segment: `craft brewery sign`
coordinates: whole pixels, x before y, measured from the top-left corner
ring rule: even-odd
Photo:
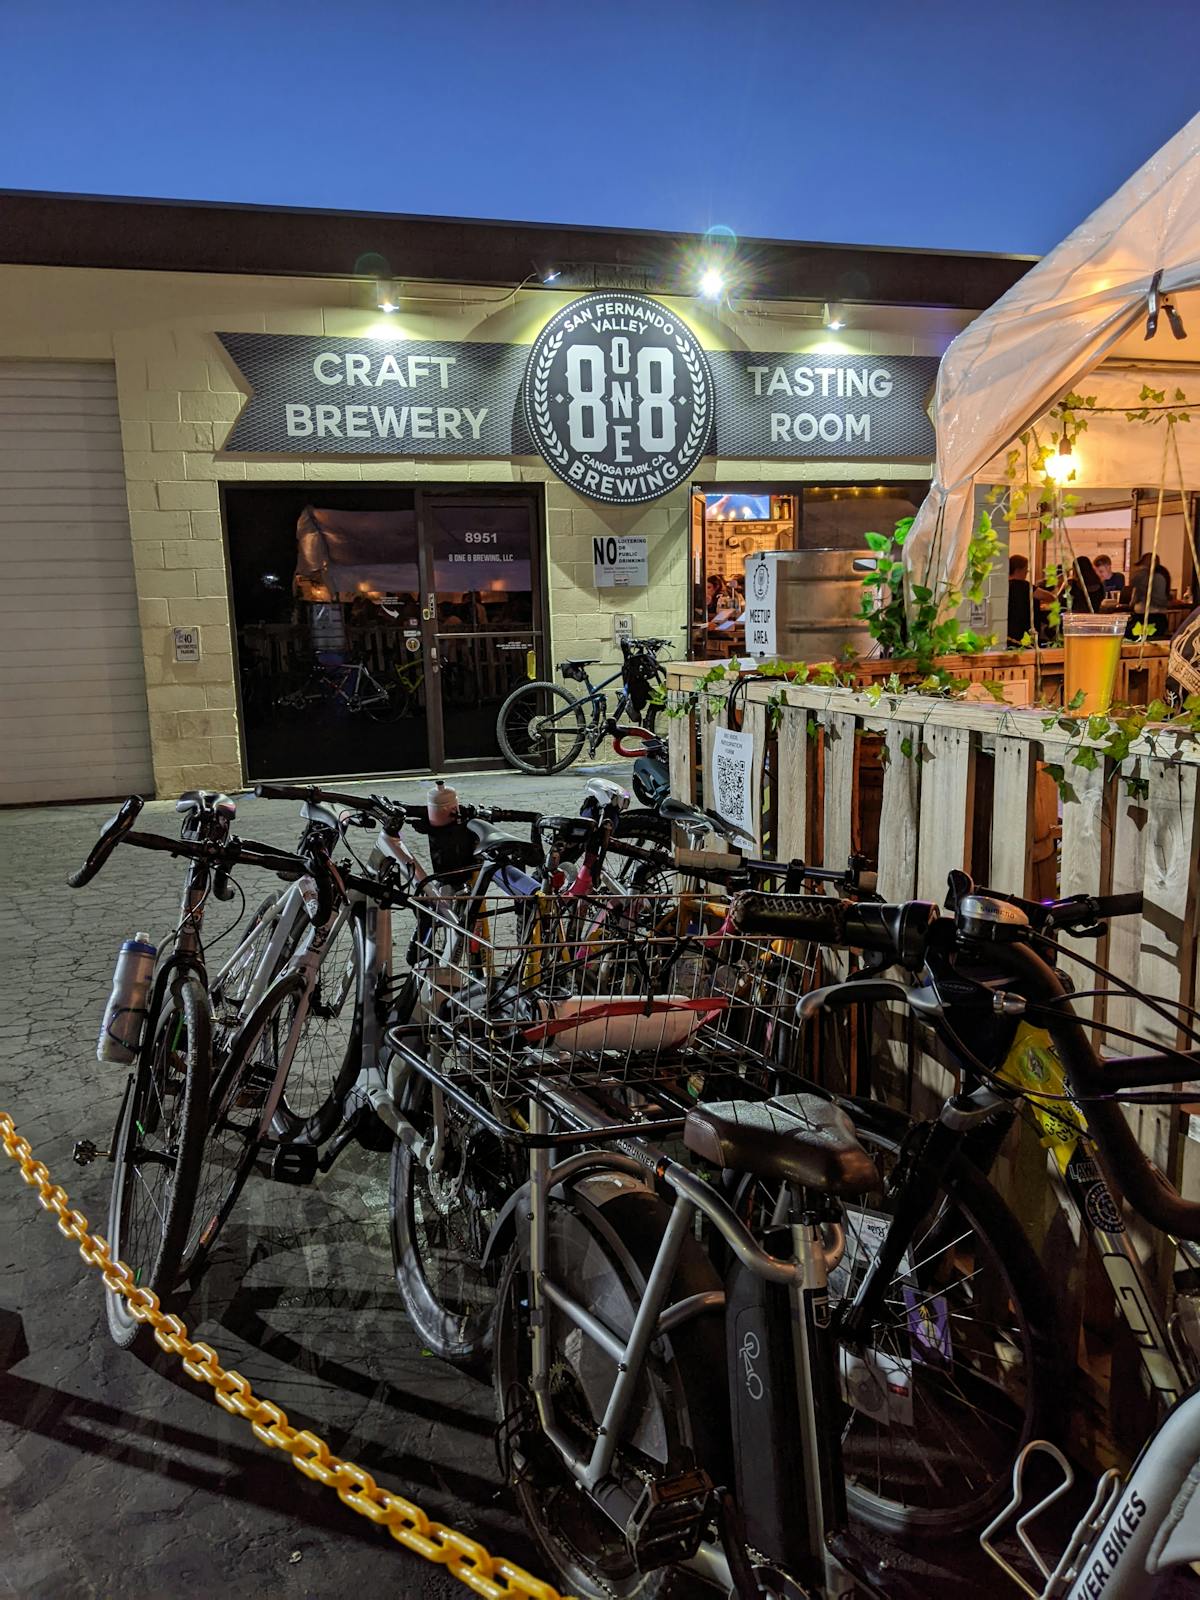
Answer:
[[[706,452],[734,459],[928,460],[935,446],[924,404],[938,366],[935,358],[703,351],[692,331],[668,308],[644,296],[613,291],[586,295],[557,312],[532,345],[256,334],[217,335],[253,391],[223,446],[227,454],[503,458],[540,453],[557,476],[587,497],[610,504],[651,501],[683,483]]]

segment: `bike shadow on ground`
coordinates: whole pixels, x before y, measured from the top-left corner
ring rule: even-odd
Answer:
[[[386,1259],[367,1245],[345,1259],[348,1238],[314,1243],[309,1229],[237,1220],[236,1213],[224,1231],[203,1279],[179,1309],[193,1336],[214,1345],[224,1365],[240,1371],[261,1395],[282,1406],[293,1426],[307,1428],[400,1494],[417,1499],[425,1511],[536,1569],[536,1554],[525,1538],[494,1458],[495,1416],[491,1386],[423,1351],[408,1323]],[[178,1389],[195,1389],[174,1359],[155,1356],[154,1368]],[[295,1476],[268,1456],[265,1472]],[[337,1251],[340,1270],[326,1257]]]

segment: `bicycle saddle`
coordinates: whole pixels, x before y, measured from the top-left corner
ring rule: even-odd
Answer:
[[[659,815],[669,822],[685,828],[714,833],[721,837],[736,841],[747,837],[739,826],[726,820],[713,811],[708,811],[674,798],[669,797],[662,800],[658,807]]]
[[[581,658],[576,659],[572,658],[563,661],[559,663],[559,670],[561,671],[567,668],[579,668],[588,666],[593,664],[597,664],[599,658],[591,658],[587,659]]]
[[[467,825],[476,842],[476,855],[482,857],[518,866],[538,865],[541,861],[541,850],[536,844],[507,834],[490,823],[481,819],[473,819]]]
[[[851,1118],[836,1105],[813,1094],[791,1094],[763,1102],[727,1101],[704,1105],[687,1113],[683,1139],[687,1148],[716,1166],[746,1172],[838,1196],[860,1196],[882,1187],[874,1162],[857,1140]]]
[[[232,817],[236,815],[236,802],[226,794],[216,791],[194,790],[184,792],[176,802],[176,812],[182,814],[191,814],[197,816],[204,814]]]

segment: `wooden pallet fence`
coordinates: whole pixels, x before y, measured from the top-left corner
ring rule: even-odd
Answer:
[[[871,701],[863,692],[760,680],[746,686],[744,724],[764,753],[771,725],[775,856],[823,866],[843,866],[851,849],[864,849],[877,859],[881,892],[889,899],[926,898],[943,904],[948,872],[960,868],[994,889],[1039,896],[1142,890],[1144,917],[1116,920],[1104,940],[1074,942],[1064,963],[1079,990],[1103,987],[1086,963],[1105,965],[1144,995],[1159,995],[1193,1006],[1200,995],[1200,756],[1194,747],[1134,751],[1116,774],[1105,756],[1093,771],[1071,764],[1076,745],[1035,712],[907,694]],[[1046,1151],[1023,1125],[1009,1138],[995,1178],[1042,1252],[1081,1355],[1113,1340],[1108,1299],[1089,1277],[1048,1178]],[[1173,1109],[1141,1108],[1128,1113],[1142,1148],[1190,1198],[1200,1198],[1200,1139],[1187,1137],[1189,1118]],[[1104,993],[1078,1001],[1082,1012],[1168,1043],[1182,1043],[1175,1028],[1145,1000]],[[681,799],[697,793],[694,751],[711,749],[712,723],[691,712],[670,726],[671,771]],[[931,1110],[954,1083],[946,1068],[918,1047],[910,1058],[914,1108]],[[1062,804],[1045,767],[1063,765],[1079,799]],[[1170,1264],[1154,1239],[1145,1238],[1146,1253],[1159,1255],[1161,1289],[1167,1294]],[[683,694],[703,666],[673,668],[675,688]],[[893,1059],[904,1049],[905,1029],[892,1026],[886,1047]],[[1124,779],[1137,776],[1150,784],[1147,799],[1128,794]],[[701,770],[698,790],[711,805],[712,793]],[[1088,1300],[1100,1306],[1100,1316],[1082,1314]]]

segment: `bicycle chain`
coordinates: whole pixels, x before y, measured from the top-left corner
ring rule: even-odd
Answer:
[[[250,1384],[239,1372],[225,1369],[213,1347],[191,1339],[181,1318],[162,1311],[156,1294],[135,1284],[133,1271],[122,1261],[113,1261],[107,1241],[91,1232],[87,1217],[72,1207],[65,1189],[52,1182],[46,1165],[34,1157],[28,1141],[18,1134],[11,1116],[0,1111],[0,1140],[6,1155],[18,1165],[24,1182],[36,1191],[40,1206],[55,1215],[60,1233],[77,1243],[84,1263],[100,1272],[109,1291],[124,1296],[135,1319],[150,1325],[161,1349],[180,1357],[184,1371],[195,1381],[209,1385],[222,1409],[248,1422],[259,1443],[286,1453],[295,1468],[310,1479],[335,1490],[343,1504],[387,1531],[399,1545],[447,1571],[485,1600],[573,1600],[511,1561],[491,1555],[479,1542],[453,1528],[429,1518],[417,1504],[379,1485],[367,1470],[336,1455],[312,1430],[294,1428],[280,1407],[254,1394]]]

